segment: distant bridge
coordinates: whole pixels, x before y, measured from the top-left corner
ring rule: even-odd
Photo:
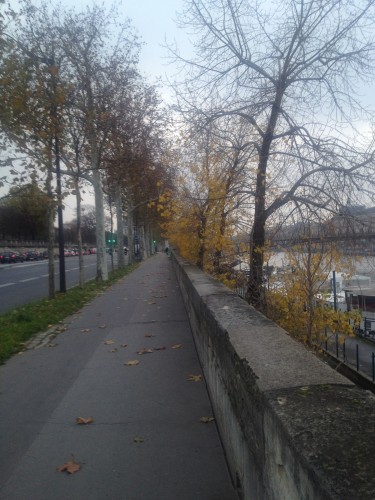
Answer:
[[[353,233],[349,234],[340,234],[329,236],[319,236],[303,237],[303,236],[292,238],[294,237],[286,238],[270,238],[270,243],[271,247],[279,246],[284,247],[288,247],[302,244],[308,241],[312,243],[329,242],[350,242],[354,247],[362,246],[365,241],[371,242],[375,240],[375,233]]]

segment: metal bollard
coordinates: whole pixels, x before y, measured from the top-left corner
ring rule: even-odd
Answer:
[[[359,346],[360,345],[356,344],[356,361],[357,371],[359,371]]]
[[[327,327],[325,327],[325,350],[328,351],[328,338],[327,331]]]

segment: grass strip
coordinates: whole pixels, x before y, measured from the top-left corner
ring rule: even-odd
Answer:
[[[55,299],[44,299],[32,302],[24,306],[15,309],[0,316],[0,363],[4,363],[7,359],[15,353],[20,351],[28,340],[34,335],[48,329],[62,321],[68,316],[76,312],[100,293],[104,291],[136,268],[139,264],[134,264],[110,272],[108,281],[100,282],[94,279],[89,281],[81,288],[79,286],[69,289],[65,294],[58,293]]]

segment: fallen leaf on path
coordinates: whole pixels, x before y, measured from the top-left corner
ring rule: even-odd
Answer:
[[[49,346],[50,348],[58,346],[58,344],[56,343],[52,343],[48,344],[48,348]]]
[[[135,366],[139,364],[140,363],[139,360],[130,360],[132,361],[128,361],[128,362],[124,364],[127,366]]]
[[[107,340],[103,342],[105,343],[103,344],[107,345],[111,345],[115,343],[113,340]]]
[[[171,347],[173,349],[178,349],[182,348],[182,344],[176,344]]]
[[[145,440],[141,437],[136,437],[132,440],[136,443],[143,443],[144,441]]]
[[[142,355],[144,354],[151,353],[153,353],[153,350],[152,349],[144,348],[142,349],[136,353]]]
[[[189,381],[197,382],[201,381],[203,377],[201,376],[203,375],[188,375],[190,376],[186,379]]]
[[[126,348],[127,346],[127,344],[121,344],[121,347]]]
[[[81,425],[87,425],[94,422],[94,419],[92,417],[86,418],[81,417],[77,417],[76,420],[76,424]]]
[[[85,333],[86,332],[90,332],[91,331],[90,328],[84,328],[86,329],[81,329],[81,332]]]
[[[107,327],[107,325],[105,324],[101,325],[100,324],[99,328],[103,329]]]
[[[205,417],[201,417],[200,420],[201,423],[210,423],[214,421],[215,419],[214,417],[210,416],[211,417],[206,416]]]
[[[65,326],[59,326],[55,328],[55,332],[58,333],[60,333],[66,331],[67,327]]]
[[[56,469],[61,472],[66,472],[70,474],[72,474],[77,472],[81,469],[81,465],[74,460],[74,456],[71,461],[67,462],[61,466]]]
[[[113,353],[117,351],[119,349],[115,348],[112,348],[114,349],[109,350],[109,352]]]
[[[145,334],[146,339],[147,338],[151,338],[156,336],[153,334]]]
[[[164,350],[168,349],[164,346],[160,346],[162,347],[157,347],[153,348],[155,352],[156,351]]]
[[[149,301],[148,304],[151,305],[156,304],[156,302],[154,301]]]

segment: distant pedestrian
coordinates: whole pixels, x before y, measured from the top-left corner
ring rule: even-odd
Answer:
[[[169,249],[167,246],[165,249],[165,252],[168,256],[169,254]]]

